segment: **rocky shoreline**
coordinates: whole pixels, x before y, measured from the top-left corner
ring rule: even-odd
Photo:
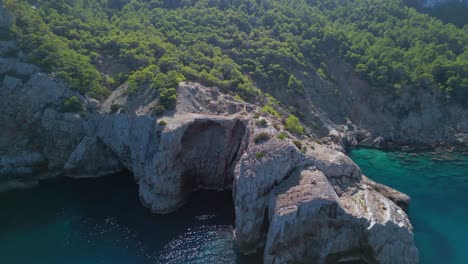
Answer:
[[[175,210],[186,202],[190,193],[200,188],[232,189],[236,215],[235,226],[236,245],[246,253],[263,247],[265,263],[307,262],[326,263],[357,259],[373,263],[418,263],[418,252],[414,244],[412,227],[404,210],[410,198],[386,186],[374,183],[361,174],[360,168],[344,154],[301,136],[294,135],[284,129],[281,120],[260,111],[258,107],[238,100],[215,89],[191,83],[181,83],[178,88],[178,100],[176,110],[156,118],[151,111],[157,103],[158,97],[128,97],[117,90],[107,101],[100,103],[69,90],[61,82],[41,73],[34,66],[17,61],[2,59],[0,68],[22,73],[23,79],[5,72],[0,91],[1,104],[0,121],[6,125],[0,138],[1,184],[5,187],[25,187],[36,183],[41,179],[61,176],[76,177],[100,176],[127,170],[133,173],[143,203],[155,213],[166,213]],[[85,110],[81,113],[63,112],[63,102],[76,95]],[[113,114],[110,108],[116,102],[127,107],[125,114],[122,109]]]
[[[358,166],[342,152],[345,146],[362,141],[347,129],[337,132],[340,126],[324,126],[328,132],[320,141],[288,132],[279,118],[263,112],[258,106],[241,101],[214,88],[209,88],[193,83],[179,83],[176,109],[157,117],[154,112],[159,97],[150,90],[139,90],[135,96],[127,96],[125,84],[116,90],[102,103],[67,89],[67,84],[42,72],[37,66],[26,63],[14,40],[0,42],[2,55],[17,52],[18,57],[0,58],[0,122],[4,124],[0,138],[0,190],[32,187],[42,179],[61,177],[96,177],[128,171],[133,174],[142,203],[156,213],[166,213],[176,210],[187,201],[190,193],[199,189],[232,189],[235,210],[235,234],[237,247],[247,253],[263,248],[265,263],[335,263],[358,260],[370,263],[418,263],[418,251],[414,244],[413,228],[405,211],[411,198],[386,186],[373,182],[362,174]],[[0,27],[7,28],[13,19],[0,7]],[[82,111],[65,109],[64,104],[71,98],[76,98]],[[372,142],[381,142],[376,137]]]
[[[0,137],[0,191],[33,186],[43,179],[61,177],[96,177],[130,171],[138,185],[141,202],[155,213],[170,213],[186,203],[190,193],[199,189],[232,190],[236,216],[235,223],[236,244],[244,253],[263,249],[265,263],[341,263],[358,260],[368,263],[418,263],[418,251],[414,244],[413,228],[405,212],[410,202],[410,197],[391,188],[368,179],[344,152],[355,147],[368,147],[386,150],[416,151],[421,150],[468,151],[468,111],[459,105],[447,106],[437,90],[420,92],[424,95],[417,99],[409,89],[403,89],[398,97],[386,92],[377,92],[353,73],[349,66],[334,57],[328,62],[333,83],[313,73],[305,83],[304,93],[291,95],[280,87],[272,87],[270,92],[285,105],[294,106],[307,126],[305,136],[288,132],[281,119],[262,111],[259,106],[242,101],[217,89],[187,82],[179,83],[176,109],[160,115],[155,110],[160,100],[154,90],[141,88],[132,97],[126,93],[127,85],[123,84],[101,103],[69,89],[62,81],[44,73],[37,66],[27,63],[14,40],[0,40],[0,121],[3,125]],[[10,27],[12,17],[0,5],[0,29]],[[81,110],[66,110],[63,103],[76,97]],[[16,57],[3,56],[15,53]]]

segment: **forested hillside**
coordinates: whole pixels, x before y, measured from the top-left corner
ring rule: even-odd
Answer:
[[[129,0],[4,0],[6,6],[16,17],[15,25],[8,37],[17,37],[29,60],[69,82],[73,88],[96,97],[105,97],[109,92],[125,82],[129,84],[128,94],[134,92],[141,86],[151,86],[160,92],[162,106],[172,108],[176,97],[176,84],[181,80],[197,81],[209,86],[216,86],[246,99],[253,98],[267,83],[276,82],[293,93],[301,93],[305,85],[292,73],[310,74],[316,71],[324,78],[332,79],[327,70],[327,58],[339,56],[353,66],[357,74],[377,88],[397,91],[404,86],[437,87],[461,102],[468,102],[468,25],[462,29],[440,21],[406,6],[400,0],[322,0],[318,1],[302,0]]]

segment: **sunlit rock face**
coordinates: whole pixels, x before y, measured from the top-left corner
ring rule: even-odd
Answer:
[[[16,72],[15,76],[5,75],[0,86],[0,121],[4,124],[0,139],[0,185],[2,190],[26,187],[36,184],[40,179],[60,176],[79,177],[93,177],[127,170],[133,173],[142,203],[157,213],[167,213],[176,210],[188,200],[191,192],[200,188],[215,189],[232,189],[236,216],[236,243],[241,250],[248,252],[263,248],[265,263],[333,263],[353,259],[376,263],[418,263],[418,253],[413,241],[413,230],[406,214],[395,202],[404,205],[410,200],[395,190],[372,182],[362,175],[359,167],[344,154],[329,147],[286,131],[280,119],[262,112],[257,106],[240,101],[215,89],[192,83],[181,83],[178,88],[177,109],[157,118],[150,109],[159,101],[157,97],[129,98],[119,89],[106,102],[96,102],[67,89],[65,84],[42,73],[35,66],[12,60],[0,60],[0,72]],[[85,109],[80,113],[67,113],[62,110],[63,102],[72,96],[77,96]],[[129,107],[127,113],[111,113],[109,108],[114,99]],[[259,119],[264,119],[264,125],[256,124]],[[288,137],[279,137],[280,133],[285,133]]]
[[[259,148],[267,153],[262,159],[256,160],[248,153],[240,160],[236,175],[234,195],[236,210],[236,237],[239,247],[246,250],[258,247],[264,247],[264,263],[337,263],[341,261],[358,260],[369,263],[418,263],[418,252],[413,243],[412,227],[404,211],[391,200],[396,193],[389,192],[382,194],[377,191],[373,183],[362,175],[355,164],[341,153],[315,145],[302,151],[283,142],[273,140]],[[323,166],[326,160],[329,164]]]

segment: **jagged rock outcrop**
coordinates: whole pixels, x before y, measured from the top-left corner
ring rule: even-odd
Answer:
[[[131,96],[125,93],[125,85],[118,89],[104,102],[86,98],[68,89],[63,82],[40,72],[38,67],[13,59],[0,59],[0,121],[3,125],[0,137],[0,190],[28,187],[45,178],[62,176],[75,177],[95,177],[127,170],[132,172],[138,185],[141,202],[155,212],[165,213],[175,210],[187,201],[190,193],[200,188],[219,189],[232,189],[236,215],[236,242],[239,248],[247,252],[264,247],[264,263],[335,263],[355,258],[370,263],[418,263],[418,253],[414,244],[412,227],[403,209],[409,201],[408,197],[388,187],[375,183],[363,176],[358,166],[345,154],[315,142],[306,137],[291,134],[284,129],[281,120],[262,112],[254,105],[240,101],[213,88],[208,88],[192,83],[181,83],[178,88],[178,100],[176,109],[158,117],[153,115],[152,109],[158,102],[157,94],[152,91],[138,91],[137,95]],[[64,112],[63,102],[77,95],[85,110],[79,113]],[[115,102],[126,106],[128,113],[110,113],[110,106]],[[339,149],[340,131],[330,138],[329,146]],[[259,125],[258,118],[265,119]]]
[[[358,260],[368,263],[417,263],[419,253],[413,243],[411,225],[404,211],[391,200],[400,193],[382,185],[383,193],[379,193],[378,185],[364,177],[357,166],[344,154],[313,143],[308,144],[300,150],[290,142],[272,138],[268,143],[252,147],[253,153],[247,151],[240,160],[236,174],[234,194],[236,209],[236,239],[241,248],[264,247],[264,263],[337,263],[341,261]],[[264,153],[260,158],[256,153]]]
[[[406,227],[409,223],[401,209],[396,206],[380,194],[369,190],[358,182],[350,179],[346,191],[342,193],[335,191],[325,174],[312,166],[295,172],[273,191],[270,198],[270,223],[265,250],[265,263],[296,263],[300,262],[323,263],[339,263],[340,261],[359,260],[369,263],[413,263],[417,255],[417,250],[412,244],[412,236],[406,232]],[[399,236],[396,241],[391,240],[394,236]],[[399,235],[391,235],[392,231]],[[395,258],[396,251],[400,255]]]

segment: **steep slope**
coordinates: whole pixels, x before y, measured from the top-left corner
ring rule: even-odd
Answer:
[[[324,142],[333,142],[338,145],[347,146],[358,145],[380,147],[396,147],[404,145],[421,146],[428,146],[442,144],[457,146],[468,146],[468,109],[460,104],[451,104],[445,93],[435,88],[412,87],[402,88],[397,95],[394,91],[376,88],[359,78],[348,64],[337,58],[328,61],[330,73],[335,82],[325,80],[317,74],[303,78],[304,92],[300,94],[292,94],[279,87],[271,84],[269,92],[277,98],[281,98],[285,105],[293,106],[300,117]]]

